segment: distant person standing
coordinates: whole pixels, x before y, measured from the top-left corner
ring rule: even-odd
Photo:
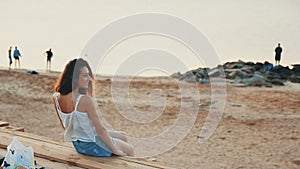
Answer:
[[[8,51],[9,65],[9,69],[11,69],[12,60],[12,56],[11,53],[12,48],[11,45]]]
[[[50,48],[49,50],[44,53],[47,55],[46,68],[46,70],[49,71],[51,70],[51,59],[53,56],[53,54],[51,50],[53,49]]]
[[[19,50],[18,50],[16,45],[13,55],[15,60],[15,68],[17,68],[17,61],[20,69],[20,59],[21,55]]]
[[[275,66],[278,65],[276,66],[280,65],[281,55],[282,51],[283,51],[281,47],[280,48],[280,43],[278,43],[278,45],[275,49]]]

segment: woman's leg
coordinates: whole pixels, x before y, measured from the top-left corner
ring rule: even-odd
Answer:
[[[119,139],[125,142],[127,142],[127,137],[125,132],[119,131],[108,131],[109,135],[113,138]]]
[[[128,143],[127,142],[127,137],[125,132],[119,131],[108,131],[108,132],[112,138],[116,141],[116,146],[127,155],[129,156],[133,156],[134,154],[134,149],[132,145]]]
[[[117,148],[118,148],[125,153],[126,153],[127,156],[134,156],[134,150],[133,146],[126,142],[122,140],[115,138],[114,140],[117,142],[115,143]]]

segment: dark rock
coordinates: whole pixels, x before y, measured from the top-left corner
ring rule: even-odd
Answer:
[[[273,64],[269,63],[270,62],[265,61],[262,67],[259,71],[264,72],[270,71],[274,69],[274,68]]]
[[[284,86],[284,82],[280,79],[271,79],[270,82],[271,84],[280,86]]]
[[[220,77],[222,73],[223,72],[219,69],[218,68],[211,70],[208,74],[209,77]]]
[[[240,69],[230,69],[225,71],[227,72],[226,77],[230,79],[243,78],[248,78],[249,76],[249,74]]]
[[[263,69],[264,65],[263,64],[258,62],[259,63],[257,63],[253,66],[256,72],[257,71],[261,71]]]
[[[300,72],[300,64],[294,64],[292,65],[293,67],[292,71],[296,72]]]
[[[209,69],[207,68],[197,68],[199,69],[192,70],[192,72],[196,78],[200,79],[201,78],[208,78],[209,77],[208,72]]]
[[[170,77],[177,79],[178,79],[183,75],[179,72],[175,72],[177,73],[173,73]]]
[[[265,84],[265,87],[267,87],[271,88],[273,85],[269,82],[265,82],[264,86]]]
[[[240,69],[243,71],[249,74],[253,74],[256,70],[254,67],[250,66],[246,66],[248,65],[244,66]]]
[[[275,68],[270,71],[280,74],[281,78],[282,79],[288,80],[287,79],[291,74],[292,76],[292,71],[288,68],[290,67],[284,67],[280,65],[275,67],[273,67]]]
[[[191,82],[192,83],[200,81],[198,80],[199,78],[194,75],[193,71],[189,71],[187,72],[180,77],[179,80],[183,80],[187,82]]]
[[[288,80],[295,83],[300,83],[300,64],[294,64],[292,69],[280,65],[275,67],[270,63],[266,61],[264,63],[256,62],[258,63],[250,62],[245,62],[240,60],[236,62],[227,62],[224,64],[211,69],[207,68],[200,68],[193,70],[187,71],[186,73],[182,74],[178,72],[171,75],[172,78],[177,78],[177,79],[192,83],[211,83],[210,78],[214,77],[230,79],[226,81],[232,83],[236,86],[262,86],[271,87],[274,85],[284,85],[284,82]]]
[[[252,67],[252,66],[256,64],[253,62],[247,62],[244,64]]]
[[[244,62],[240,60],[237,62],[228,62],[223,65],[224,69],[238,69],[243,67],[245,63],[246,62]]]
[[[209,84],[210,82],[210,80],[208,79],[203,79],[199,82],[202,84]]]
[[[3,163],[4,159],[4,157],[0,155],[0,165]],[[1,167],[0,166],[0,168],[1,168]]]
[[[300,76],[294,75],[292,75],[288,77],[288,80],[294,83],[300,83]]]
[[[257,73],[255,74],[254,75],[254,76],[250,78],[245,78],[241,79],[241,82],[248,86],[263,86],[265,83],[265,78],[261,75]]]
[[[269,79],[280,79],[281,78],[280,74],[274,72],[268,71],[266,73],[265,71],[266,78]]]
[[[39,75],[39,72],[38,72],[34,70],[30,71],[27,72],[30,74],[35,75]]]

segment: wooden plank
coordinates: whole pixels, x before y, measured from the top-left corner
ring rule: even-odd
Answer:
[[[35,156],[34,159],[36,161],[38,166],[35,167],[37,168],[41,168],[42,166],[46,168],[47,169],[83,169],[80,167],[72,166],[64,163],[56,162],[46,159]],[[0,157],[1,159],[1,155],[5,155],[7,152],[7,150],[2,148],[0,148]]]
[[[20,127],[6,126],[1,126],[2,129],[5,129],[17,131],[24,132],[24,127]]]
[[[49,143],[60,146],[65,150],[67,149],[71,151],[75,151],[76,152],[72,144],[73,143],[61,141],[56,140],[46,137],[42,136],[38,136],[34,134],[23,132],[14,131],[6,130],[1,130],[1,128],[0,127],[0,132],[3,132],[13,134],[13,135],[31,139],[37,140],[42,142]],[[168,169],[169,168],[174,168],[172,167],[171,167],[159,164],[153,162],[149,162],[145,160],[132,158],[115,156],[110,158],[111,159],[117,159],[124,163],[128,162],[135,163],[139,165],[143,165],[144,167],[147,166],[155,168],[164,168]],[[92,158],[89,156],[85,156],[82,158]]]
[[[26,132],[22,132],[7,130],[1,130],[1,129],[0,127],[0,132],[2,132],[12,134],[16,136],[24,137],[27,138],[36,140],[44,142],[52,143],[53,144],[62,145],[68,147],[73,147],[72,144],[72,143],[53,139],[48,137],[36,135],[31,133]]]
[[[60,162],[65,163],[76,166],[87,168],[97,169],[100,168],[110,168],[114,169],[125,168],[139,168],[144,167],[140,165],[139,167],[136,165],[130,165],[130,163],[125,163],[121,161],[116,159],[105,158],[89,157],[87,160],[86,156],[79,154],[73,149],[69,149],[64,147],[65,146],[60,146],[42,142],[31,139],[25,138],[18,136],[19,139],[24,145],[28,146],[32,146],[34,148],[35,156],[36,156]],[[0,147],[6,147],[11,141],[14,135],[9,134],[0,132],[0,136],[1,140]]]
[[[0,127],[7,126],[9,126],[9,122],[1,121],[0,122]]]
[[[48,158],[51,160],[61,162],[61,153],[59,152],[54,155],[53,149],[49,149],[49,147],[45,147],[43,144],[37,145],[31,141],[30,140],[19,137],[18,137],[21,142],[26,146],[32,146],[34,149],[35,156],[41,157],[43,158],[48,156],[49,155],[53,155],[53,157],[52,158]],[[8,146],[12,140],[13,136],[14,135],[10,135],[6,133],[0,133],[1,140],[0,143],[0,147],[4,148]],[[61,151],[63,150],[62,148]],[[46,152],[43,152],[44,151]]]
[[[82,155],[77,153],[71,144],[63,142],[59,142],[48,138],[35,135],[29,133],[25,133],[14,131],[4,130],[0,130],[0,147],[5,148],[11,141],[14,136],[17,136],[24,145],[33,147],[35,152],[35,156],[36,156],[68,164],[86,168],[129,168],[169,168],[169,167],[136,160],[131,161],[122,157],[101,158]]]

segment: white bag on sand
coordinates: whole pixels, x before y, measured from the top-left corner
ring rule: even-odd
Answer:
[[[1,166],[4,169],[15,169],[22,168],[33,169],[35,168],[34,163],[34,151],[32,147],[26,147],[16,138],[18,137],[14,137],[12,141],[8,147],[7,148],[7,152],[5,156],[4,160]]]

